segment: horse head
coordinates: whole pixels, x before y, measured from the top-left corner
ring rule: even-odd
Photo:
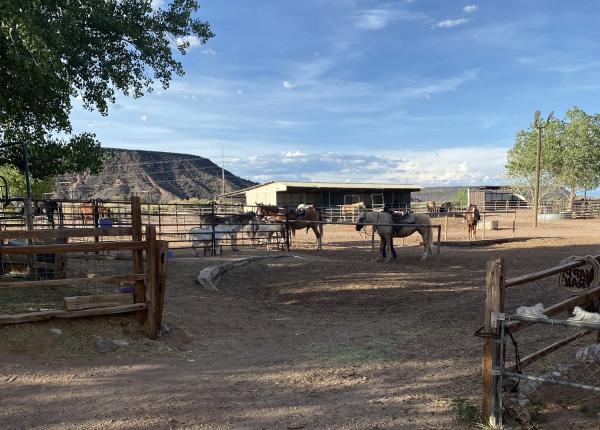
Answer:
[[[356,220],[356,225],[355,227],[357,231],[359,231],[363,228],[367,221],[367,211],[365,210],[360,210],[358,216]]]

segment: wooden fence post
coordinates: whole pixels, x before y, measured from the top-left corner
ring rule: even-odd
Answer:
[[[141,203],[140,196],[131,196],[131,214],[132,236],[132,241],[142,241]],[[142,250],[132,251],[132,265],[134,274],[139,274],[144,273],[143,252]],[[145,283],[141,280],[137,280],[134,285],[135,292],[134,293],[135,303],[145,303]],[[146,319],[146,312],[142,311],[137,313],[137,319],[140,324],[144,323]]]
[[[485,239],[486,223],[486,213],[484,210],[483,215],[483,224],[482,235],[482,239]]]
[[[492,326],[492,312],[504,312],[504,296],[505,270],[503,257],[500,257],[496,259],[488,261],[486,277],[486,288],[487,292],[485,304],[483,331],[484,335],[482,365],[482,381],[483,385],[482,412],[482,422],[487,424],[493,415],[497,419],[500,417],[495,416],[498,404],[497,391],[497,382],[498,378],[492,374],[493,368],[499,363],[500,357],[500,346],[498,340],[500,330],[498,325]]]
[[[515,209],[512,225],[512,236],[514,239],[515,235],[516,225],[517,212]]]
[[[157,312],[157,298],[158,270],[160,254],[159,245],[156,239],[156,227],[149,224],[146,228],[146,261],[147,265],[146,288],[146,295],[147,315],[146,320],[149,339],[156,339],[158,330],[156,318]]]
[[[447,242],[448,238],[448,214],[446,214],[444,230],[444,241]]]
[[[156,299],[155,297],[156,304],[155,313],[156,311],[155,322],[157,330],[160,329],[164,305],[164,298],[166,287],[166,281],[168,262],[168,253],[169,245],[167,241],[158,241],[158,263],[156,267],[157,274],[157,278]]]

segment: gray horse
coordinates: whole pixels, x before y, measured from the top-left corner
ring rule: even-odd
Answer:
[[[361,211],[357,219],[356,226],[356,230],[359,231],[366,225],[372,225],[380,237],[381,241],[381,250],[377,260],[379,261],[385,257],[386,261],[389,262],[394,254],[393,247],[393,237],[407,237],[418,231],[423,240],[424,248],[422,259],[423,261],[433,254],[433,237],[430,216],[427,214],[410,214],[403,216],[394,214],[387,212]]]
[[[200,216],[200,227],[211,229],[213,224],[214,226],[222,225],[228,225],[231,227],[227,231],[227,235],[229,235],[231,239],[231,243],[232,251],[237,251],[237,234],[247,225],[255,218],[255,212],[245,212],[247,213],[231,214],[205,214]]]

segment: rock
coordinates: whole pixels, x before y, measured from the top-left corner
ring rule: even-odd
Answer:
[[[167,334],[171,332],[171,329],[165,324],[161,324],[160,328],[159,329],[159,333],[163,335]]]
[[[124,338],[119,338],[117,339],[113,339],[112,342],[120,347],[124,347],[129,346],[130,343],[128,339]]]
[[[50,332],[56,335],[62,335],[62,330],[57,328],[52,328],[48,330],[50,331]]]
[[[96,341],[96,346],[99,352],[104,353],[117,351],[119,348],[119,346],[111,341],[106,339],[100,338],[99,337]]]

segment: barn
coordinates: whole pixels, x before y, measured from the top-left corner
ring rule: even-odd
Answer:
[[[480,186],[478,187],[472,187],[468,188],[468,204],[475,204],[480,208],[482,208],[488,211],[505,210],[510,210],[528,206],[523,197],[516,194],[507,186]]]
[[[386,207],[405,208],[410,207],[411,193],[421,190],[419,186],[408,184],[358,183],[316,182],[281,181],[272,181],[221,195],[220,197],[233,200],[246,205],[254,205],[258,203],[282,206],[296,206],[301,203],[310,204],[320,207],[331,207],[360,202],[364,202],[368,208],[381,208]]]

